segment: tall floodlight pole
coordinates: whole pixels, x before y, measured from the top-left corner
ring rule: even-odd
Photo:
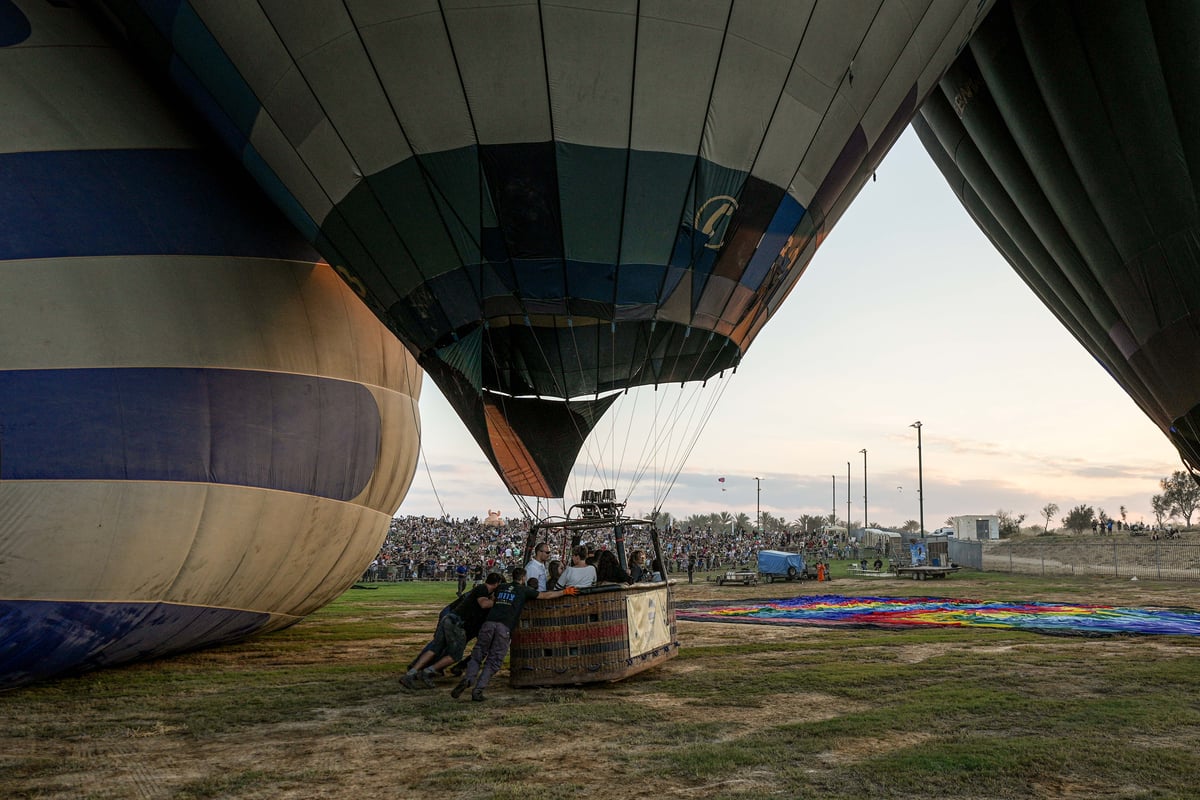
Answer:
[[[761,478],[755,476],[757,490],[756,509],[756,524],[758,533],[762,534],[761,511]]]
[[[864,477],[863,481],[864,487],[864,528],[870,527],[869,523],[868,504],[867,481],[867,451],[865,448],[859,451],[863,454],[863,469]]]
[[[922,458],[921,433],[922,423],[918,420],[909,426],[916,429],[918,434],[918,470],[919,486],[918,490],[920,517],[919,518],[920,523],[921,537],[925,539],[925,532],[923,518],[923,471]]]
[[[851,508],[850,479],[851,471],[850,473],[851,465],[849,461],[847,463],[847,489],[846,494],[847,512],[846,525],[848,534],[850,528]]]
[[[830,525],[834,525],[836,521],[836,475],[831,475],[832,490],[833,506],[832,504],[833,512],[831,516]]]

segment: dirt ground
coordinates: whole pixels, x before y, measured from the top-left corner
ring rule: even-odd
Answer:
[[[22,720],[20,703],[8,702],[5,729],[0,735],[0,796],[7,798],[134,798],[224,797],[335,798],[412,797],[435,763],[442,770],[464,769],[484,761],[505,762],[512,775],[543,775],[551,782],[560,766],[579,759],[580,742],[570,737],[540,742],[536,750],[517,746],[520,739],[493,714],[481,713],[471,726],[433,725],[418,731],[406,724],[405,707],[415,697],[398,692],[369,704],[325,709],[305,722],[257,726],[234,734],[200,737],[182,734],[181,727],[137,717],[114,721],[108,734],[49,738],[19,734],[44,708]],[[849,578],[832,582],[718,587],[711,583],[677,584],[677,601],[795,596],[799,594],[919,594],[997,599],[978,583],[955,579],[925,583]],[[607,743],[589,741],[588,753],[606,765],[606,771],[572,773],[572,782],[586,787],[578,794],[628,798],[676,796],[680,787],[645,778],[644,767],[627,766],[636,754],[615,754]],[[1038,599],[1076,600],[1135,606],[1194,606],[1198,597],[1195,584],[1140,583],[1114,580],[1099,598],[1095,591],[1074,598],[1059,588]],[[748,642],[795,641],[822,636],[822,629],[679,622],[682,647]],[[613,703],[653,710],[654,714],[686,724],[696,721],[697,706],[654,690],[654,680],[642,678],[605,687]],[[726,780],[687,789],[687,797],[703,798],[745,793],[774,794],[773,776],[739,773]],[[795,720],[824,719],[847,711],[845,699],[813,693],[789,693],[785,701]],[[421,647],[423,635],[414,633],[397,641],[339,645],[346,658],[394,660]],[[743,734],[780,721],[760,708],[720,705],[704,709],[705,720],[731,722]],[[942,642],[899,646],[899,659],[912,664],[966,646]],[[529,690],[509,689],[503,671],[489,690],[492,709],[522,702]],[[221,784],[221,776],[261,773],[276,776],[262,784],[270,791]],[[829,769],[866,757],[860,743],[824,753]],[[700,668],[694,660],[674,659],[653,670],[659,678],[679,676]],[[57,763],[53,776],[23,776],[9,769],[12,765]],[[436,608],[399,608],[397,621],[432,621]],[[912,735],[902,741],[872,740],[869,754],[876,757],[889,748],[914,745]],[[67,702],[55,712],[85,718],[90,712],[87,702]],[[466,785],[442,797],[478,797],[479,786]],[[1120,640],[1105,640],[1109,655],[1128,645]],[[205,659],[229,658],[221,649],[205,652]],[[313,664],[329,659],[328,651],[313,652]],[[624,782],[622,769],[636,773],[640,780]],[[1179,647],[1166,640],[1155,647]]]

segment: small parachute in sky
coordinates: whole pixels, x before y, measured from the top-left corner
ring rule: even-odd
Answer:
[[[285,213],[414,354],[434,379],[514,495],[558,498],[588,434],[620,393],[632,387],[703,381],[737,365],[756,335],[792,288],[824,237],[868,178],[989,7],[991,2],[857,3],[780,0],[624,2],[282,2],[239,3],[108,0],[102,4],[119,20],[136,48],[172,77]]]
[[[1034,292],[1172,441],[1189,467],[1200,468],[1200,111],[1193,92],[1200,75],[1200,17],[1194,4],[1135,2],[999,2],[913,122],[923,143],[974,220]]]

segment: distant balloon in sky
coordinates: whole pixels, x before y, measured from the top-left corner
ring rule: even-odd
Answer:
[[[1200,112],[1194,92],[1200,77],[1200,7],[1187,3],[1113,2],[1004,2],[995,8],[914,122],[922,141],[973,218],[1030,287],[1172,441],[1189,467],[1200,468]]]
[[[560,497],[580,446],[617,394],[630,387],[701,381],[734,367],[987,10],[991,1],[917,2],[614,0],[570,2],[436,0],[384,3],[355,0],[238,2],[105,0],[138,50],[174,79],[285,213],[412,351],[440,386],[514,495]]]
[[[220,149],[206,149],[190,130],[197,121],[176,115],[75,3],[0,2],[0,180],[0,591],[0,689],[74,670],[112,665],[225,642],[290,625],[345,591],[377,552],[412,479],[418,446],[419,371],[411,357]]]

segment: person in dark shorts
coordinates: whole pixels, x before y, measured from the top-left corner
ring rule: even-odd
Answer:
[[[498,573],[490,573],[484,581],[454,602],[442,609],[433,639],[429,642],[400,679],[401,686],[410,691],[417,689],[417,679],[428,688],[433,688],[435,675],[462,658],[467,642],[477,636],[494,602],[493,594],[504,580]]]
[[[575,595],[578,590],[574,587],[568,587],[564,590],[539,592],[526,584],[526,570],[518,566],[512,570],[512,580],[497,589],[492,607],[479,631],[478,638],[467,665],[466,673],[450,694],[457,699],[468,687],[473,687],[471,699],[475,701],[485,701],[484,692],[492,676],[499,670],[508,651],[511,640],[511,632],[519,619],[526,600],[551,599],[566,595]]]

